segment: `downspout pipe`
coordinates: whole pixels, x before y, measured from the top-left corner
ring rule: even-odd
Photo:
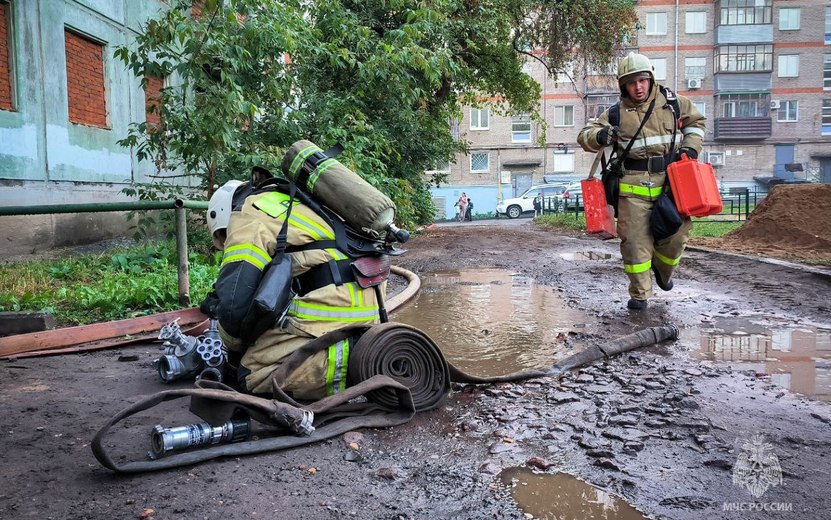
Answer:
[[[674,84],[673,88],[675,92],[678,92],[678,75],[679,77],[678,69],[679,57],[678,59],[679,45],[679,8],[680,0],[675,0],[675,18],[674,31],[675,35],[674,40]]]

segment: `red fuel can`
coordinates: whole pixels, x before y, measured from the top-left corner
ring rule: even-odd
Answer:
[[[668,166],[667,172],[674,199],[679,212],[682,216],[689,216],[702,217],[720,213],[723,207],[712,165],[708,163],[701,163],[696,160],[689,159],[686,154],[682,154],[682,158]]]
[[[588,233],[595,234],[604,239],[608,239],[617,237],[614,218],[614,208],[607,204],[605,193],[604,186],[601,180],[597,178],[583,179],[581,183],[584,206],[584,211]]]

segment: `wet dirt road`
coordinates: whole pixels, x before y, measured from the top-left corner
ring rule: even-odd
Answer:
[[[697,251],[686,253],[672,292],[656,294],[645,313],[626,311],[626,281],[615,243],[547,232],[524,220],[438,227],[411,240],[395,263],[426,278],[434,274],[496,269],[527,278],[556,297],[566,317],[526,334],[547,348],[569,351],[655,325],[673,323],[681,328],[681,340],[598,363],[559,380],[545,379],[486,387],[459,387],[439,409],[421,414],[409,424],[386,430],[368,430],[291,451],[207,463],[191,468],[137,476],[117,476],[97,465],[87,444],[104,421],[141,395],[163,390],[150,364],[161,354],[157,344],[79,355],[0,362],[4,463],[0,472],[0,518],[279,518],[283,519],[336,518],[560,518],[636,518],[825,518],[831,502],[824,490],[831,486],[831,426],[828,328],[831,285],[828,276],[738,257]],[[132,420],[128,427],[148,434],[146,439],[133,439],[131,455],[143,453],[153,424],[175,425],[192,421],[183,403],[174,403]],[[576,476],[603,491],[569,498],[550,488],[525,466],[534,467],[543,478],[562,472]],[[489,282],[466,282],[463,274],[457,282],[464,294]],[[521,492],[534,489],[540,505]],[[598,510],[580,509],[590,500]],[[576,260],[591,251],[595,260]]]

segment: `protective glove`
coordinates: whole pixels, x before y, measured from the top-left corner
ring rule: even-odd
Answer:
[[[688,158],[692,160],[696,160],[698,156],[698,152],[694,149],[686,147],[679,149],[679,154],[686,154]]]
[[[205,315],[216,320],[217,316],[217,310],[220,304],[220,300],[215,291],[210,291],[200,306],[200,311]]]
[[[605,126],[597,135],[597,140],[600,145],[605,146],[609,145],[618,141],[619,137],[619,127],[615,126]]]

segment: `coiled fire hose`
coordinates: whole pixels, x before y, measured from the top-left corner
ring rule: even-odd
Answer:
[[[678,337],[678,328],[672,325],[648,328],[601,345],[594,345],[547,369],[522,371],[495,377],[477,377],[466,374],[446,361],[440,349],[425,333],[408,325],[391,322],[370,327],[356,326],[343,328],[315,339],[291,355],[273,376],[274,400],[240,393],[220,383],[204,381],[201,388],[164,391],[149,397],[116,414],[96,435],[92,442],[93,454],[102,465],[116,472],[135,473],[185,466],[221,457],[247,455],[295,447],[321,441],[361,427],[390,427],[408,422],[417,412],[435,408],[450,394],[451,382],[482,384],[523,380],[538,377],[556,377],[585,364],[638,348]],[[125,418],[163,402],[191,396],[191,409],[213,414],[211,423],[220,424],[236,409],[243,409],[253,420],[283,429],[292,434],[209,447],[204,449],[174,454],[157,460],[116,463],[103,447],[103,439],[110,428]],[[350,353],[349,378],[351,384],[346,391],[307,405],[296,403],[281,390],[279,383],[308,357],[336,342],[355,335],[362,335]],[[365,403],[349,402],[362,395],[368,399]],[[313,413],[315,427],[309,428],[308,421]]]

